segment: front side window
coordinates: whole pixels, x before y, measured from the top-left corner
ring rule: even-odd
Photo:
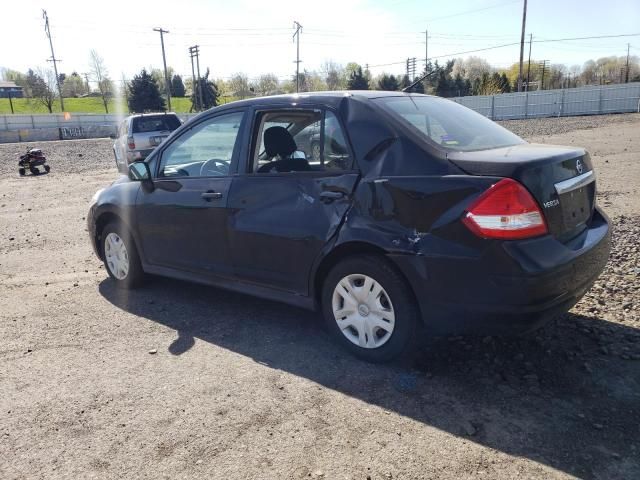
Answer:
[[[259,115],[258,127],[255,132],[252,171],[256,173],[274,173],[306,171],[341,171],[351,169],[352,163],[345,135],[337,118],[332,112],[320,110],[294,110],[290,111],[264,112]]]
[[[401,96],[374,99],[380,106],[398,120],[416,131],[428,141],[448,150],[459,151],[468,151],[483,150],[511,146],[526,143],[521,138],[483,116],[466,107],[460,105],[452,101],[435,97]]]
[[[166,148],[162,154],[159,172],[159,177],[191,177],[224,176],[229,175],[231,162],[244,112],[235,112],[216,117],[198,124],[179,137]]]

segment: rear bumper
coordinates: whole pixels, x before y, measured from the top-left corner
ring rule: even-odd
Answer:
[[[392,259],[410,281],[419,304],[426,328],[433,334],[513,334],[535,329],[556,316],[569,310],[591,287],[606,265],[610,249],[610,232],[609,221],[603,213],[596,210],[591,227],[566,245],[549,236],[523,241],[497,242],[477,256],[461,257],[431,257],[427,255],[390,255]]]
[[[137,161],[142,160],[149,156],[153,152],[153,148],[149,149],[133,150],[127,150],[127,164]]]

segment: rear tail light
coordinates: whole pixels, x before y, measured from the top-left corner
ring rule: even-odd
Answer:
[[[534,199],[524,186],[514,180],[506,178],[500,181],[492,186],[485,192],[469,207],[462,220],[465,225],[475,234],[484,238],[513,240],[539,236],[548,233],[547,227],[542,212]]]
[[[127,141],[128,147],[130,150],[134,150],[135,148],[135,142],[133,137],[128,137]]]

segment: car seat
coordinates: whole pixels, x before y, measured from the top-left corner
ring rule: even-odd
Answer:
[[[257,173],[265,173],[273,171],[280,172],[303,171],[308,171],[313,170],[306,159],[300,158],[292,158],[291,155],[297,151],[297,145],[291,134],[286,128],[279,126],[274,126],[265,130],[263,135],[264,141],[265,152],[268,158],[273,158],[275,157],[279,158],[263,165],[257,170]]]

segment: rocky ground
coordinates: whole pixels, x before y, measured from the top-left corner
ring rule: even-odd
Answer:
[[[16,161],[26,145],[0,145],[0,404],[0,478],[317,478],[335,479],[594,478],[625,479],[640,477],[640,115],[605,116],[503,122],[506,127],[532,141],[586,146],[591,152],[598,175],[599,201],[614,221],[613,249],[610,262],[595,286],[570,313],[539,331],[520,338],[480,337],[427,338],[415,356],[393,365],[375,366],[356,361],[334,345],[314,315],[291,307],[205,287],[157,278],[129,295],[115,290],[87,243],[84,218],[90,196],[116,176],[109,140],[40,143],[53,168],[48,176],[18,178]]]

